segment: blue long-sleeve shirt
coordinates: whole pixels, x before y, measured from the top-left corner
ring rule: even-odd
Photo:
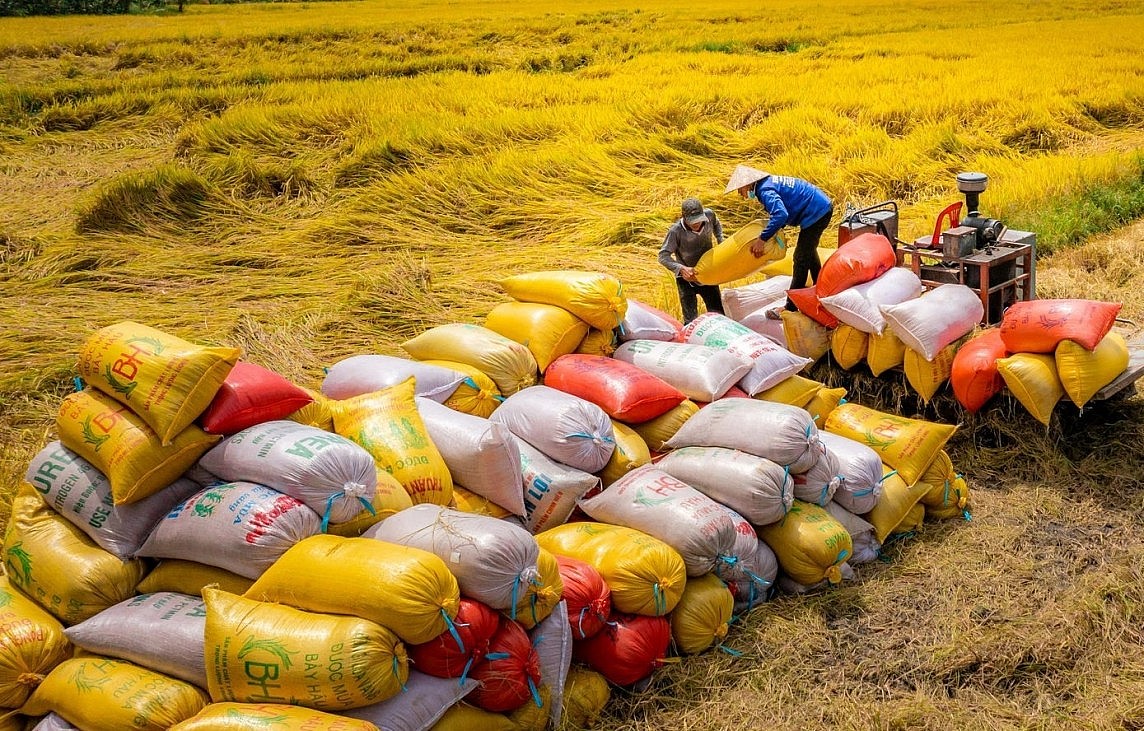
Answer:
[[[768,224],[760,235],[760,239],[769,240],[782,228],[787,225],[803,227],[813,224],[830,210],[832,203],[823,191],[805,180],[788,176],[770,175],[757,182],[754,189],[756,197],[769,216]]]

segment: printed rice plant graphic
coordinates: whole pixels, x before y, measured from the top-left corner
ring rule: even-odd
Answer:
[[[283,669],[290,669],[293,663],[290,657],[298,651],[289,651],[282,642],[272,639],[259,639],[253,636],[248,636],[245,640],[237,655],[238,659],[243,659],[248,655],[258,652],[265,652],[277,656]]]
[[[19,584],[23,586],[29,586],[33,583],[32,572],[33,561],[30,555],[23,547],[21,541],[12,545],[8,550],[5,560],[5,564],[8,574]]]
[[[105,366],[104,376],[110,387],[118,393],[123,394],[125,398],[129,398],[137,386],[137,381],[132,381],[124,382],[117,379],[114,374],[110,366]]]
[[[289,720],[286,715],[280,715],[259,717],[252,715],[253,711],[244,711],[231,708],[227,710],[226,717],[236,719],[242,719],[243,724],[248,727],[254,727],[267,728],[276,725],[283,725],[287,724]]]
[[[98,452],[103,445],[110,439],[110,434],[97,434],[92,427],[92,417],[88,416],[84,420],[81,426],[84,442],[88,444],[92,445],[93,451]]]
[[[109,682],[110,678],[106,676],[97,678],[93,678],[86,675],[85,672],[88,666],[84,664],[78,667],[70,679],[76,690],[80,693],[94,692]]]

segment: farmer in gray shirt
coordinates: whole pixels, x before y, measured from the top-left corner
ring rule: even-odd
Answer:
[[[705,209],[697,198],[689,197],[682,201],[682,217],[669,228],[658,256],[658,262],[675,274],[684,325],[698,317],[697,297],[702,297],[707,311],[723,313],[719,285],[702,285],[696,280],[693,268],[704,253],[711,249],[714,243],[721,243],[724,237],[721,225],[712,209]]]

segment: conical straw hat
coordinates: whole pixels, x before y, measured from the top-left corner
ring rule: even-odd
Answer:
[[[740,188],[754,183],[764,178],[768,177],[769,173],[744,165],[738,165],[734,170],[729,180],[725,193],[730,193]]]

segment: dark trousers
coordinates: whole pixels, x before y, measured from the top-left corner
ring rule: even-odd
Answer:
[[[698,307],[697,298],[702,296],[707,312],[724,313],[719,285],[704,285],[689,282],[681,277],[675,277],[682,311],[684,325],[690,322],[698,317]]]
[[[800,229],[792,259],[792,276],[791,289],[801,289],[816,283],[821,267],[817,249],[822,235],[830,223],[833,213],[832,206],[822,217],[813,223]],[[797,309],[788,298],[786,309],[792,311]]]

